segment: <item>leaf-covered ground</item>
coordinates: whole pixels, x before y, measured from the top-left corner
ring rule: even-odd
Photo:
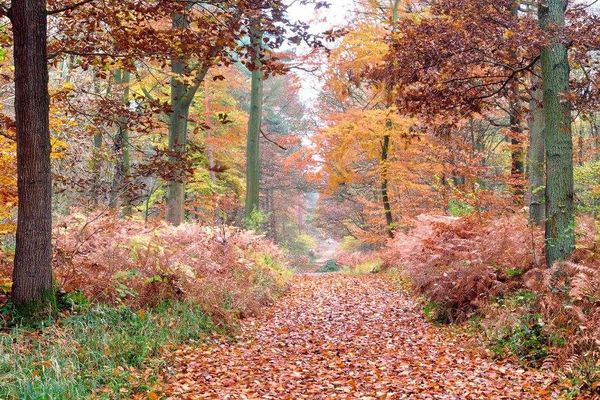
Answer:
[[[469,399],[549,399],[555,397],[550,388],[551,377],[525,369],[512,363],[489,360],[459,335],[451,335],[425,321],[409,296],[391,287],[387,281],[377,276],[302,275],[295,278],[291,292],[261,318],[246,321],[241,334],[235,342],[220,341],[199,349],[185,348],[176,353],[174,366],[176,373],[166,385],[164,393],[174,399]]]

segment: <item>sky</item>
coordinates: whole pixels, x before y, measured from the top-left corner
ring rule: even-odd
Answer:
[[[300,20],[311,25],[313,33],[323,32],[329,29],[347,24],[351,17],[353,6],[353,0],[327,0],[331,7],[316,10],[310,5],[301,5],[296,2],[290,9],[290,16],[292,20]],[[307,104],[312,104],[322,88],[323,84],[315,74],[297,70],[294,72],[301,77],[302,83],[302,87],[300,94],[302,101]]]

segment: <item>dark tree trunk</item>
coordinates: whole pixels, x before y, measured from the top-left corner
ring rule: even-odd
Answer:
[[[394,237],[394,221],[389,197],[388,186],[388,176],[387,163],[389,155],[390,141],[390,134],[385,134],[383,138],[381,156],[382,170],[381,174],[382,176],[381,191],[384,210],[385,217],[386,221],[386,231],[389,237],[392,238]]]
[[[177,164],[185,154],[185,150],[187,143],[187,131],[189,108],[189,104],[185,100],[187,92],[183,79],[186,68],[185,61],[178,55],[171,60],[171,68],[173,75],[171,78],[171,105],[172,109],[169,118],[169,150],[172,151],[174,163]],[[174,225],[180,225],[184,220],[185,179],[184,172],[178,169],[172,172],[173,176],[170,180],[168,186],[168,205],[167,220]],[[176,14],[173,16],[172,27],[178,29],[186,29],[190,26],[187,17],[183,14]]]
[[[30,311],[48,306],[52,300],[51,238],[52,222],[52,184],[50,154],[51,150],[49,126],[49,108],[47,50],[47,17],[45,0],[13,0],[10,15],[13,27],[15,76],[15,104],[17,151],[18,196],[18,218],[16,238],[16,247],[13,276],[12,301],[18,306],[28,307]]]
[[[524,197],[523,179],[524,173],[523,146],[522,139],[521,110],[518,98],[518,90],[515,86],[514,91],[515,91],[514,95],[516,99],[511,102],[510,111],[510,124],[511,134],[510,138],[511,150],[511,182],[515,204],[522,204]]]

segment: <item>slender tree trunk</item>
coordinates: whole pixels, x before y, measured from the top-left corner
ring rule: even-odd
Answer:
[[[210,107],[209,88],[208,80],[204,80],[204,98],[205,102],[204,106],[205,110],[205,122],[207,129],[205,137],[207,138],[207,142],[206,146],[209,166],[209,176],[212,184],[216,184],[216,177],[215,166],[216,166],[213,147],[210,143],[210,137],[212,128],[211,119]]]
[[[524,165],[523,153],[522,132],[521,118],[522,114],[519,102],[519,95],[516,83],[513,88],[513,96],[516,98],[511,101],[510,110],[510,125],[511,135],[509,139],[511,146],[511,180],[514,198],[516,204],[522,204],[524,193],[523,185]]]
[[[93,138],[93,146],[94,146],[90,162],[90,166],[93,172],[93,181],[91,193],[91,204],[95,207],[102,203],[100,195],[104,195],[102,188],[102,176],[104,161],[102,156],[103,142],[103,137],[101,129],[105,127],[99,127]],[[101,90],[100,83],[94,70],[93,75],[93,84],[94,92],[97,96],[101,94]],[[106,90],[107,96],[110,91],[110,84]]]
[[[513,80],[511,87],[511,93],[512,97],[510,101],[509,109],[510,113],[510,126],[511,134],[510,138],[511,150],[511,178],[514,200],[517,205],[523,204],[524,196],[524,176],[525,168],[523,154],[523,150],[522,135],[523,131],[522,126],[522,106],[520,98],[520,89],[518,80]],[[518,11],[521,2],[518,0],[513,3],[512,12],[513,18],[519,19]]]
[[[391,204],[389,196],[389,190],[388,169],[387,167],[391,142],[391,137],[388,130],[393,128],[391,120],[388,120],[388,125],[384,134],[382,142],[380,162],[382,167],[381,172],[381,192],[385,219],[386,221],[386,232],[390,238],[394,238],[394,221]],[[392,26],[392,30],[394,30],[399,17],[399,8],[400,0],[394,0],[392,7],[392,17],[391,22]],[[386,96],[387,98],[387,108],[393,106],[392,87],[388,84]]]
[[[383,138],[382,144],[381,159],[382,169],[381,174],[382,178],[381,187],[382,198],[386,223],[386,230],[389,237],[392,238],[394,237],[394,221],[389,197],[388,188],[388,171],[387,164],[389,155],[390,143],[390,134],[385,134]]]
[[[248,125],[246,156],[246,184],[245,215],[246,219],[250,218],[252,213],[259,210],[260,165],[260,153],[259,142],[262,118],[263,92],[263,73],[261,69],[260,51],[261,51],[262,32],[255,28],[251,33],[251,38],[255,52],[254,68],[252,72],[251,83],[250,114]]]
[[[12,300],[15,304],[33,313],[49,307],[53,299],[51,260],[52,254],[51,234],[52,228],[52,184],[50,154],[51,150],[49,124],[49,108],[47,50],[47,23],[46,2],[42,0],[13,0],[10,15],[12,21],[14,44],[16,135],[17,145],[18,207],[18,217],[12,291]]]
[[[171,67],[173,75],[171,79],[171,105],[172,109],[169,118],[169,149],[172,153],[172,159],[177,166],[185,154],[185,149],[187,142],[187,128],[190,104],[185,101],[187,92],[185,84],[180,79],[184,74],[186,69],[184,60],[178,55],[171,60]],[[184,205],[185,195],[184,180],[185,182],[184,172],[177,168],[172,174],[171,179],[168,184],[168,205],[167,220],[174,225],[180,225],[184,220]],[[179,29],[187,29],[189,23],[186,16],[182,14],[175,14],[172,23],[174,28]]]
[[[584,132],[583,127],[582,125],[578,131],[577,143],[578,149],[577,166],[582,166],[584,162],[584,146]]]
[[[566,45],[561,40],[561,35],[554,32],[556,28],[565,27],[565,16],[566,0],[547,0],[539,9],[540,26],[551,34],[549,45],[543,49],[541,56],[542,72],[544,88],[545,138],[546,156],[546,225],[545,229],[546,247],[546,258],[548,266],[552,266],[554,262],[568,258],[575,248],[575,238],[573,170],[573,149],[571,125],[571,105],[567,98],[569,91],[569,75],[568,52]]]
[[[530,111],[528,123],[529,133],[528,162],[528,186],[529,208],[529,218],[530,222],[536,225],[542,225],[545,217],[544,192],[545,184],[545,155],[544,132],[544,111],[542,106],[543,96],[542,82],[534,75],[531,80],[533,96],[530,102]]]
[[[123,211],[124,215],[130,215],[132,210],[126,193],[127,189],[127,183],[130,173],[130,155],[129,132],[128,128],[129,118],[125,115],[121,115],[117,117],[117,133],[115,138],[114,147],[116,158],[115,168],[111,190],[110,200],[109,204],[111,208],[118,208],[122,198],[125,198],[125,207]],[[130,97],[130,72],[124,69],[120,69],[114,72],[115,85],[122,90],[122,104],[128,108]]]

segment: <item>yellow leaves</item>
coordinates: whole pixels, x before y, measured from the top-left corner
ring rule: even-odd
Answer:
[[[75,89],[75,85],[73,83],[69,82],[64,82],[62,86],[62,89],[68,91],[73,91]]]
[[[316,146],[319,150],[319,156],[324,160],[323,169],[327,178],[327,192],[332,193],[342,184],[359,182],[371,176],[381,174],[381,147],[384,136],[389,135],[392,143],[391,154],[396,149],[403,152],[403,165],[406,166],[411,160],[410,152],[406,153],[410,146],[411,141],[416,139],[412,137],[411,128],[417,123],[414,119],[402,116],[394,108],[389,109],[363,110],[353,109],[343,113],[329,115],[329,127],[318,133],[314,139]],[[386,168],[403,168],[398,163],[386,163]]]
[[[386,34],[384,27],[366,23],[359,25],[354,29],[344,36],[338,47],[332,50],[329,59],[331,67],[327,74],[327,79],[326,86],[340,97],[345,98],[348,94],[346,89],[349,81],[361,79],[362,73],[368,68],[373,67],[382,63],[388,51],[388,47],[384,39]]]
[[[67,143],[61,140],[56,138],[52,138],[51,141],[51,158],[54,159],[60,159],[64,158],[65,152],[65,151],[68,147]]]
[[[7,294],[11,292],[12,287],[12,283],[11,279],[7,278],[0,278],[0,294]]]
[[[503,38],[506,40],[507,40],[513,37],[514,33],[511,29],[506,29],[503,34]]]
[[[13,216],[17,202],[16,158],[16,143],[12,140],[0,136],[0,234],[6,234],[14,232],[15,228],[13,220]]]

